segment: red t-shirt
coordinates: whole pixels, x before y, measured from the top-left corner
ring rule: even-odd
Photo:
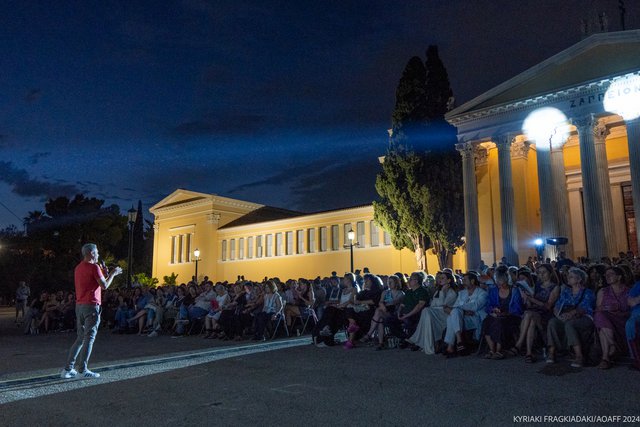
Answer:
[[[76,302],[78,304],[92,304],[101,305],[101,287],[100,285],[104,276],[100,267],[96,264],[92,264],[83,260],[76,267],[74,272],[75,280]]]

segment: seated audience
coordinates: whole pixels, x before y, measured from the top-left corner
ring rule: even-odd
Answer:
[[[422,286],[424,281],[425,275],[423,271],[418,271],[411,274],[409,281],[409,285],[402,302],[399,308],[398,315],[387,318],[385,323],[390,329],[390,333],[401,340],[399,347],[403,349],[412,345],[406,339],[414,333],[419,322],[422,309],[428,305],[430,298],[428,291]]]
[[[382,289],[382,282],[379,277],[369,273],[363,276],[363,290],[357,293],[355,300],[353,305],[347,309],[347,316],[348,326],[347,328],[348,338],[344,345],[345,349],[352,349],[355,345],[355,340],[360,329],[368,329],[377,306],[379,305]]]
[[[315,303],[315,298],[313,288],[306,279],[300,279],[296,285],[294,280],[289,298],[285,307],[285,314],[287,327],[291,329],[293,325],[293,321],[296,317],[300,317],[304,314],[308,314],[308,309],[313,307]]]
[[[330,346],[334,345],[334,336],[340,328],[344,327],[347,323],[346,312],[347,307],[354,303],[357,290],[354,286],[355,280],[353,273],[347,273],[344,277],[338,299],[336,299],[336,293],[332,292],[330,297],[326,303],[323,317],[319,321],[315,328],[317,335],[314,333],[317,338],[319,347],[327,345]]]
[[[439,272],[436,276],[436,282],[432,299],[428,307],[422,310],[420,320],[414,334],[407,340],[413,344],[411,350],[417,350],[422,349],[426,354],[431,355],[436,353],[436,343],[442,341],[442,336],[446,326],[447,315],[444,311],[445,306],[452,307],[457,299],[456,287],[454,278],[450,272]]]
[[[512,348],[519,326],[523,311],[523,306],[521,290],[511,284],[511,274],[509,270],[506,266],[502,265],[497,267],[494,276],[495,286],[489,289],[487,300],[487,316],[483,322],[484,337],[488,346],[488,351],[484,358],[497,360],[505,358],[504,349]]]
[[[369,341],[373,336],[377,332],[378,343],[375,350],[382,350],[384,347],[384,324],[385,320],[392,316],[396,316],[401,303],[404,297],[404,293],[401,289],[400,277],[393,275],[388,277],[388,289],[384,290],[377,307],[371,320],[371,325],[368,332],[362,339],[363,342]]]
[[[630,355],[633,359],[634,367],[636,370],[640,370],[640,335],[639,331],[640,325],[640,266],[638,266],[635,271],[635,276],[636,282],[629,292],[628,295],[627,303],[631,310],[629,319],[627,320],[625,328],[627,341],[629,349]]]
[[[479,276],[475,271],[470,271],[463,275],[463,281],[464,289],[458,295],[453,307],[444,306],[444,311],[447,315],[445,335],[444,341],[447,346],[445,354],[448,357],[453,357],[459,353],[463,355],[467,351],[462,333],[467,330],[474,330],[474,339],[479,341],[481,333],[481,325],[487,314],[486,312],[487,292],[480,287]]]
[[[271,280],[266,283],[263,299],[263,305],[261,311],[256,314],[256,322],[255,331],[253,339],[258,341],[265,339],[264,334],[265,329],[268,322],[275,320],[277,315],[282,312],[283,304],[281,297],[277,292],[277,287],[274,281]]]
[[[553,316],[553,308],[560,294],[560,288],[558,276],[550,264],[540,264],[537,271],[538,282],[533,286],[534,294],[530,295],[527,291],[522,293],[525,305],[525,309],[520,326],[520,333],[515,346],[519,353],[523,346],[526,346],[525,362],[529,363],[533,363],[537,360],[533,352],[534,343],[538,335],[543,339],[543,347],[546,340],[546,330],[548,322]],[[520,269],[518,280],[525,280],[530,285],[533,280],[529,271]]]
[[[556,351],[573,349],[575,358],[570,366],[578,368],[583,366],[584,360],[583,349],[591,336],[594,327],[592,319],[595,300],[594,292],[586,287],[587,273],[576,267],[571,267],[568,272],[567,277],[568,286],[563,287],[554,309],[554,317],[549,322],[547,330],[547,340],[548,346],[547,363],[556,363]]]
[[[614,356],[626,354],[627,345],[626,344],[625,326],[630,314],[628,303],[628,297],[629,289],[623,281],[624,273],[618,266],[611,266],[606,269],[604,277],[607,284],[597,295],[596,302],[596,307],[593,319],[596,328],[598,332],[602,353],[602,358],[598,367],[601,369],[607,369],[611,368]]]

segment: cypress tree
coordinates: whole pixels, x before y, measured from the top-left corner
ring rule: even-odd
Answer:
[[[444,120],[444,115],[452,103],[452,94],[446,70],[438,55],[437,46],[428,46],[426,65],[417,57],[411,58],[405,68],[396,91],[396,103],[392,118],[392,131],[389,148],[381,170],[376,179],[376,189],[380,197],[374,204],[374,219],[390,234],[393,245],[398,249],[407,248],[415,252],[418,269],[426,269],[426,249],[431,247],[438,256],[440,269],[449,264],[450,257],[462,243],[464,213],[462,195],[461,158],[455,150],[456,130]]]

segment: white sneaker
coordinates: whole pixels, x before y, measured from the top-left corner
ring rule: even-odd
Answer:
[[[320,348],[329,347],[323,342],[319,342],[321,343],[316,344],[316,347]]]
[[[64,379],[70,379],[76,377],[78,373],[75,369],[72,368],[71,370],[63,369],[61,372],[60,377]]]
[[[100,374],[95,372],[93,372],[87,369],[83,372],[78,373],[78,377],[81,378],[99,378],[100,376]]]
[[[156,337],[158,336],[158,332],[154,330],[155,331],[150,332],[148,335],[148,337]]]

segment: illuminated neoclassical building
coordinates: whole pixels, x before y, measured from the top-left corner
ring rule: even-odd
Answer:
[[[472,269],[482,260],[490,263],[504,256],[513,264],[524,263],[527,257],[535,254],[533,241],[537,238],[567,237],[569,242],[564,248],[572,257],[587,256],[594,260],[632,249],[637,255],[640,231],[635,225],[634,212],[640,212],[640,106],[640,30],[594,35],[505,82],[448,113],[446,119],[458,129],[459,141],[456,147],[462,155],[465,205],[466,252],[460,251],[453,259],[453,268],[465,270],[468,264]],[[266,276],[285,278],[324,276],[335,270],[340,274],[350,269],[347,231],[353,229],[360,247],[354,249],[355,268],[369,267],[376,273],[409,272],[416,268],[415,256],[409,250],[397,251],[390,244],[389,237],[373,221],[372,205],[308,214],[303,214],[209,194],[177,190],[149,210],[155,217],[153,276],[160,278],[173,272],[179,274],[179,281],[188,281],[195,272],[194,249],[199,248],[198,276],[208,275],[215,280],[235,280],[239,274],[257,281]],[[427,262],[429,272],[437,271],[437,259],[428,253]],[[546,255],[555,255],[555,248],[546,246]]]
[[[385,274],[414,271],[417,264],[413,253],[408,250],[397,251],[391,244],[390,236],[373,222],[373,206],[368,205],[308,214],[304,214],[214,195],[178,189],[150,209],[155,218],[154,250],[152,275],[162,280],[163,276],[177,273],[179,282],[186,282],[195,274],[196,266],[194,251],[199,250],[198,274],[200,281],[205,274],[214,280],[236,280],[239,274],[250,280],[261,280],[265,277],[289,278],[327,276],[333,271],[342,274],[350,269],[349,229],[355,232],[354,267],[359,270],[366,266],[374,273]],[[427,254],[428,269],[432,272],[438,271],[436,255]],[[464,269],[465,255],[462,251],[453,258],[455,268]]]
[[[640,232],[635,225],[634,212],[640,212],[640,107],[640,30],[593,35],[453,110],[445,118],[458,129],[458,149],[462,155],[465,198],[466,255],[468,265],[478,265],[480,259],[490,262],[505,256],[512,264],[522,263],[535,252],[533,242],[535,238],[568,237],[565,248],[572,257],[587,256],[594,260],[632,249],[637,255]],[[556,248],[547,246],[546,253],[551,256]]]

